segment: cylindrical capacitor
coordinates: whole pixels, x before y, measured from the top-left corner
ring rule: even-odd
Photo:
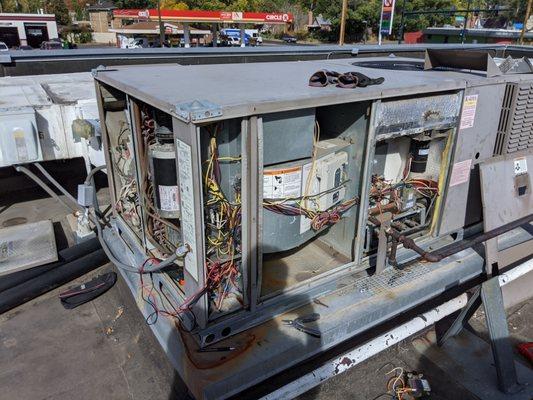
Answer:
[[[179,188],[177,182],[176,159],[174,145],[170,143],[161,144],[157,143],[150,146],[149,153],[150,166],[154,191],[155,202],[155,206],[160,216],[165,218],[176,219],[180,217],[179,192]]]
[[[411,158],[410,172],[417,173],[425,173],[426,169],[430,147],[430,141],[422,141],[412,139],[410,146],[410,152],[412,159]]]

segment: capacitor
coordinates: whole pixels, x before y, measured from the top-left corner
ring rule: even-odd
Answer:
[[[430,141],[424,141],[412,139],[410,145],[411,163],[410,168],[410,172],[417,173],[425,173],[426,169],[430,147]]]
[[[174,145],[169,140],[165,140],[166,143],[158,142],[150,146],[148,154],[154,192],[155,207],[161,217],[171,219],[176,219],[180,217],[179,188],[177,182],[176,157]],[[158,133],[156,129],[156,138],[158,137]]]

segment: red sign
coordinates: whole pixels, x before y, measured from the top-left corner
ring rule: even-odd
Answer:
[[[161,10],[161,17],[167,20],[178,20],[188,22],[226,22],[249,23],[257,23],[284,24],[293,22],[293,15],[290,13],[269,13],[247,12],[212,11],[194,10]],[[117,18],[133,18],[154,19],[158,18],[158,14],[157,9],[142,10],[138,9],[117,9],[113,11],[113,16]]]

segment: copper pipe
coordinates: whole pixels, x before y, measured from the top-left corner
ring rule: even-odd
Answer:
[[[387,234],[400,243],[406,248],[414,251],[421,256],[421,258],[429,262],[438,262],[447,257],[496,237],[504,233],[517,228],[533,221],[533,214],[529,215],[482,234],[470,240],[463,240],[444,249],[428,252],[415,244],[414,240],[403,235],[391,228],[387,229]],[[368,220],[372,223],[377,226],[381,224],[379,220],[373,216],[369,216]]]

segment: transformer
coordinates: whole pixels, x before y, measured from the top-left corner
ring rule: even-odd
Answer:
[[[150,278],[160,297],[160,308],[173,318],[176,325],[160,325],[158,335],[166,338],[174,354],[171,358],[183,377],[200,373],[176,354],[192,356],[189,346],[201,349],[223,340],[244,343],[246,333],[290,310],[312,307],[313,299],[329,299],[319,347],[323,350],[483,272],[483,264],[476,252],[467,252],[468,263],[417,263],[419,249],[435,251],[462,239],[482,223],[480,185],[476,167],[504,149],[513,149],[513,137],[504,137],[511,128],[499,122],[504,97],[515,96],[508,85],[531,86],[533,77],[525,73],[493,77],[450,70],[387,70],[388,59],[378,59],[381,69],[360,66],[349,60],[233,65],[230,72],[226,66],[146,66],[95,70],[95,75],[114,212],[113,225],[103,238],[117,254],[127,252],[131,264],[138,267],[153,259],[165,260],[185,245],[187,254]],[[384,77],[384,83],[363,88],[309,87],[308,78],[321,68],[343,72],[356,70],[372,78]],[[244,360],[242,369],[217,371],[228,379],[220,385],[194,387],[199,397],[223,398],[244,385],[239,376],[249,361]],[[257,372],[267,376],[279,371],[282,358],[287,366],[317,352],[312,344],[289,353],[290,341],[269,349],[278,367]],[[420,283],[389,299],[381,296],[416,281]],[[173,132],[161,143],[154,128],[163,125]],[[135,274],[125,273],[131,288],[145,288]],[[533,141],[521,139],[521,150],[533,148]],[[292,360],[282,355],[284,351],[295,356]],[[209,371],[201,374],[211,383]]]

